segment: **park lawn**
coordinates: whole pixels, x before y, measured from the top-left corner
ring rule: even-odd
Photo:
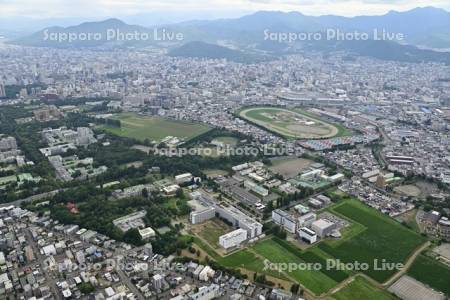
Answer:
[[[121,126],[120,128],[109,126],[102,126],[102,128],[116,135],[140,140],[144,140],[146,139],[159,141],[168,136],[172,136],[180,138],[186,141],[198,136],[210,130],[210,127],[204,124],[174,120],[157,117],[140,116],[132,113],[123,113],[115,116],[114,118],[121,121]]]
[[[404,263],[413,252],[418,247],[425,242],[425,238],[418,234],[406,228],[401,224],[356,200],[352,199],[343,201],[330,209],[333,212],[353,222],[363,225],[367,229],[336,245],[325,241],[319,244],[319,248],[335,258],[340,260],[345,263],[352,263],[356,261],[360,263],[367,263],[370,269],[361,271],[379,282],[383,282],[399,270],[374,270],[375,261],[378,261],[378,266],[384,258],[387,263]]]
[[[373,300],[393,300],[398,298],[385,291],[378,288],[372,284],[366,279],[360,276],[356,276],[353,281],[333,295],[332,297],[337,300],[352,300],[356,299]]]
[[[440,262],[433,259],[424,255],[419,255],[412,265],[408,271],[408,275],[425,284],[446,294],[447,297],[450,297],[450,268],[446,266]]]
[[[297,268],[294,270],[286,270],[285,273],[315,294],[318,295],[322,294],[326,292],[337,285],[337,282],[325,274],[320,271],[307,269],[308,270],[300,270]],[[278,243],[271,239],[269,239],[256,243],[252,248],[257,254],[262,256],[271,262],[276,264],[280,263],[287,264],[294,264],[298,266],[306,266],[305,262],[296,255]]]

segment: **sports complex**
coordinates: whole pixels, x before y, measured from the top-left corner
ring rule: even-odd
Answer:
[[[323,120],[314,115],[299,109],[289,109],[278,107],[250,107],[248,108],[244,108],[238,112],[238,116],[249,122],[264,128],[274,133],[289,139],[317,139],[330,138],[346,134],[346,130],[341,126],[330,123]]]

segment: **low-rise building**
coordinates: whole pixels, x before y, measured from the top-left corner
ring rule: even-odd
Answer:
[[[298,233],[300,238],[305,241],[311,244],[315,243],[317,240],[317,234],[313,231],[305,227],[303,227],[299,229]]]
[[[336,228],[336,224],[327,220],[323,219],[319,219],[311,224],[311,228],[318,236],[322,238],[327,236],[331,234],[334,229]]]

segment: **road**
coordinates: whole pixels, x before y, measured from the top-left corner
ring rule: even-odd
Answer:
[[[46,258],[41,254],[33,238],[29,229],[26,229],[25,234],[26,232],[26,238],[30,246],[32,247],[33,251],[36,255],[37,263],[39,263],[40,267],[43,272],[46,279],[46,282],[49,286],[56,300],[62,300],[62,297],[60,292],[59,291],[55,280],[46,269],[45,263],[44,262]]]
[[[12,205],[18,207],[20,207],[22,203],[26,203],[44,199],[51,197],[52,197],[58,193],[64,191],[68,189],[59,189],[57,190],[56,190],[40,194],[31,196],[26,198],[17,200],[12,202],[0,204],[0,208],[3,207],[7,207]]]

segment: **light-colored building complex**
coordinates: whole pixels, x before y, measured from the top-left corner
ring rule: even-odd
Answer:
[[[219,243],[223,248],[227,249],[238,246],[243,242],[247,240],[247,231],[241,228],[240,228],[228,233],[223,235],[219,237]]]
[[[190,214],[190,220],[192,224],[199,224],[204,222],[215,217],[215,208],[213,207],[207,207],[207,208],[200,210],[196,211],[192,211]]]
[[[154,237],[155,237],[156,233],[155,232],[151,227],[146,227],[148,228],[140,229],[139,228],[139,233],[141,237],[142,240],[146,241]]]
[[[183,174],[182,174],[175,176],[175,180],[177,184],[181,184],[184,183],[189,182],[191,181],[193,177],[191,173],[185,173]]]
[[[291,233],[295,233],[297,228],[297,223],[294,217],[292,216],[288,213],[279,209],[275,209],[277,210],[272,211],[272,220],[277,224],[281,226],[286,230]]]
[[[320,238],[330,235],[335,228],[336,228],[336,224],[329,221],[322,219],[320,219],[312,223],[311,228]]]
[[[305,227],[303,227],[299,229],[298,233],[300,238],[305,241],[311,244],[315,243],[317,240],[317,234],[313,231]]]
[[[204,287],[200,287],[198,292],[189,296],[189,300],[211,300],[216,298],[220,296],[220,289],[219,285],[215,284],[211,284],[210,286]]]
[[[308,213],[298,218],[298,223],[299,227],[310,227],[313,222],[316,221],[317,217],[315,213]]]

